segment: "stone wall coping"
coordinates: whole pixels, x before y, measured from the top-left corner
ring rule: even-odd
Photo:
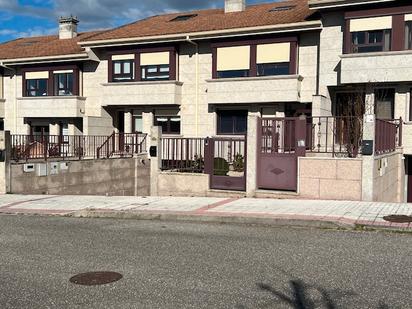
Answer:
[[[396,150],[396,151],[388,153],[381,154],[377,156],[374,157],[374,160],[378,160],[390,157],[397,155],[402,155],[403,153],[403,151],[401,150]]]
[[[183,84],[183,82],[177,81],[173,81],[167,80],[165,81],[148,81],[128,82],[121,82],[103,83],[100,85],[105,86],[119,86],[138,85],[166,85],[170,84],[180,86],[184,85]]]
[[[52,100],[78,100],[85,101],[86,99],[86,97],[80,96],[37,96],[35,97],[18,97],[17,100],[45,100],[43,101]]]
[[[230,78],[212,79],[208,79],[205,81],[209,83],[226,82],[247,81],[271,80],[287,80],[291,79],[301,81],[304,79],[301,75],[278,75],[276,76],[269,76],[249,77],[244,77]]]
[[[363,158],[342,158],[320,157],[300,157],[297,159],[302,160],[327,160],[344,161],[363,161]]]
[[[162,171],[158,174],[160,175],[164,175],[181,176],[199,177],[206,177],[210,176],[208,174],[200,173],[190,173],[174,172],[166,171]]]
[[[393,51],[377,52],[365,53],[361,53],[343,54],[339,56],[342,59],[361,58],[364,57],[377,57],[388,56],[407,55],[412,55],[412,50],[405,50],[401,51]]]

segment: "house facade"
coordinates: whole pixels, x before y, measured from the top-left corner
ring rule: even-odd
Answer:
[[[405,187],[405,194],[397,192],[399,201],[407,198],[409,160],[412,155],[412,131],[407,124],[411,120],[412,56],[412,7],[407,1],[345,0],[295,0],[246,6],[245,0],[225,0],[224,8],[155,16],[111,30],[82,33],[77,32],[78,19],[72,17],[60,19],[59,35],[53,36],[20,39],[0,45],[0,116],[3,120],[4,129],[16,134],[40,136],[109,135],[113,132],[126,133],[140,132],[150,134],[153,126],[161,126],[163,137],[178,138],[234,138],[252,134],[250,116],[273,121],[303,116],[313,117],[310,123],[316,131],[306,135],[316,136],[311,140],[306,139],[306,147],[321,145],[317,138],[328,141],[328,134],[319,129],[328,126],[329,117],[358,117],[371,114],[378,120],[393,120],[402,118],[402,150],[406,160],[405,171],[394,181]],[[299,184],[300,189],[323,191],[318,187],[314,189],[309,176],[305,186],[301,177]],[[285,138],[283,148],[288,143]]]

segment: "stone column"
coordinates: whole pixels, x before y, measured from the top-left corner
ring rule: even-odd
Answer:
[[[374,189],[374,164],[375,142],[375,115],[366,114],[364,115],[363,134],[363,140],[370,140],[374,141],[373,144],[372,155],[362,157],[363,160],[362,165],[362,201],[373,201]]]
[[[247,145],[247,160],[246,183],[246,192],[248,197],[254,197],[256,193],[257,187],[257,165],[258,153],[257,155],[258,148],[257,140],[258,132],[258,123],[261,113],[255,109],[250,111],[248,115]]]
[[[150,166],[150,196],[158,196],[158,177],[161,169],[162,145],[161,141],[162,135],[161,127],[152,126],[151,128],[149,140],[148,142],[149,146]],[[154,150],[156,150],[156,154],[150,154]]]
[[[124,133],[133,133],[133,119],[132,112],[130,111],[126,111],[124,115]]]
[[[11,140],[10,131],[0,131],[0,194],[10,193],[11,189],[10,167],[11,144]]]
[[[151,133],[151,129],[154,125],[154,113],[151,111],[143,111],[142,114],[143,132],[144,133],[149,134]]]

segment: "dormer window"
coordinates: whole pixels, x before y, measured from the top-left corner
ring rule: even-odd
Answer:
[[[198,16],[198,14],[190,14],[186,15],[181,15],[176,17],[169,21],[174,22],[185,21],[193,18]]]

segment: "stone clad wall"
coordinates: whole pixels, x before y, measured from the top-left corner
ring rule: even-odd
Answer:
[[[24,164],[11,164],[11,193],[18,194],[85,195],[133,196],[148,196],[150,193],[150,163],[146,156],[140,156],[136,158],[121,158],[102,160],[69,161],[59,162],[51,162],[35,164],[35,171],[27,173],[23,171]],[[39,164],[47,164],[47,176],[38,176]],[[53,174],[51,167],[57,163],[57,173]]]
[[[299,159],[299,175],[298,179],[299,187],[299,196],[303,198],[316,199],[349,200],[362,200],[362,159],[353,159],[323,158],[303,157]]]

